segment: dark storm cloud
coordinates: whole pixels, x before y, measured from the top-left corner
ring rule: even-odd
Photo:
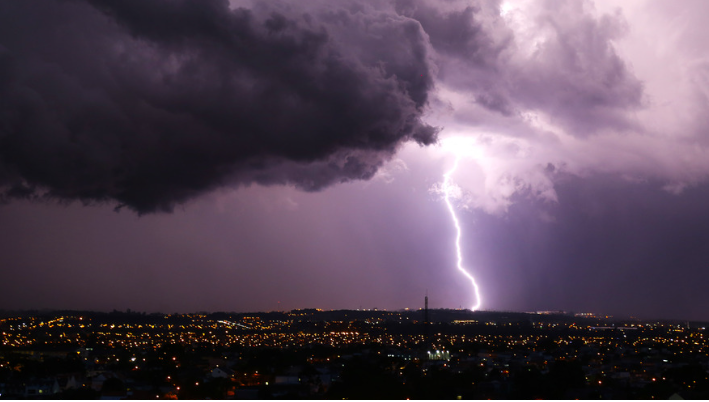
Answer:
[[[514,113],[510,98],[502,93],[507,68],[507,55],[514,44],[514,35],[499,15],[499,1],[460,2],[456,1],[427,3],[422,1],[396,0],[395,7],[398,13],[416,19],[429,36],[431,44],[439,57],[440,78],[456,89],[465,88],[481,106],[508,116]]]
[[[449,3],[449,7],[439,8],[434,4],[409,0],[397,0],[395,4],[396,9],[400,14],[408,16],[419,21],[430,38],[430,42],[437,52],[463,59],[469,62],[468,68],[482,67],[493,68],[497,65],[500,54],[511,44],[512,36],[509,30],[501,28],[502,37],[498,38],[493,26],[495,22],[502,23],[497,12],[499,6],[498,2],[472,2]],[[490,8],[493,13],[486,13],[484,8]]]
[[[434,143],[437,130],[420,121],[433,80],[426,36],[415,20],[355,3],[314,13],[300,10],[294,5],[260,4],[252,9],[231,9],[225,0],[138,1],[4,2],[0,5],[0,184],[4,198],[21,197],[92,201],[114,201],[140,212],[162,211],[221,185],[288,183],[307,190],[317,190],[336,182],[371,178],[402,142],[412,140],[424,145]]]

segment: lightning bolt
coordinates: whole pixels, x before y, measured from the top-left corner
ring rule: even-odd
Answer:
[[[457,156],[453,167],[448,172],[444,174],[444,180],[443,184],[444,198],[456,229],[457,233],[455,242],[457,254],[457,267],[467,278],[471,280],[474,290],[476,303],[470,309],[474,311],[480,308],[481,300],[479,289],[474,277],[462,266],[463,259],[460,244],[461,234],[462,236],[461,228],[453,206],[450,199],[451,191],[453,187],[450,183],[450,176],[456,171],[461,157]]]

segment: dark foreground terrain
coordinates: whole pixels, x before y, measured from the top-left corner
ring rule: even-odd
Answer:
[[[129,312],[46,312],[2,313],[0,320],[0,399],[18,399],[197,399],[201,398],[236,399],[308,398],[313,399],[396,399],[541,398],[625,399],[709,398],[709,351],[705,323],[659,321],[621,320],[589,314],[476,312],[464,310],[431,310],[427,321],[423,311],[329,310],[308,309],[269,313],[153,314]]]

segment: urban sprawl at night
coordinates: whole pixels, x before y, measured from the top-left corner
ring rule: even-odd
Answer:
[[[286,312],[167,314],[130,312],[4,312],[0,321],[0,398],[223,399],[322,398],[326,399],[415,398],[458,399],[481,398],[541,398],[628,399],[709,398],[709,352],[705,323],[684,321],[623,319],[586,313],[552,312],[513,313],[443,309],[390,311],[298,309]]]

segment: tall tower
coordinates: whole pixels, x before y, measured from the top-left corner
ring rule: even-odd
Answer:
[[[427,291],[425,296],[424,317],[424,346],[427,350],[430,349],[430,324],[429,317],[428,302],[428,298]]]

